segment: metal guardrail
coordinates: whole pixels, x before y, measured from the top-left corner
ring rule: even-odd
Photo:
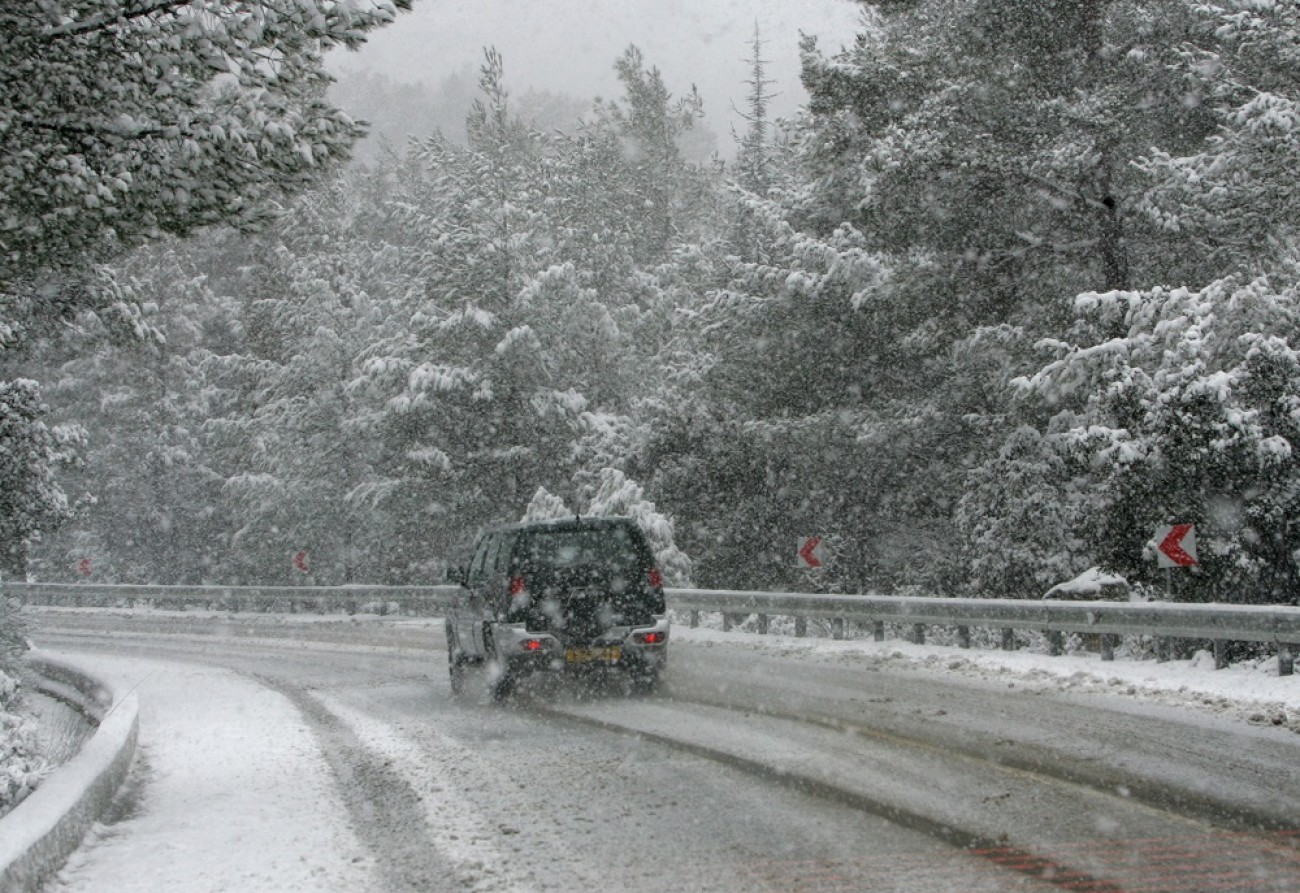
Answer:
[[[449,607],[459,587],[453,585],[435,586],[398,586],[364,585],[328,587],[300,586],[233,586],[31,583],[6,582],[0,585],[0,593],[28,604],[62,607],[108,607],[143,604],[161,608],[196,608],[225,611],[278,611],[309,613],[355,613],[376,610],[386,613],[396,606],[396,612],[421,616],[436,616]]]
[[[885,623],[911,626],[914,640],[924,641],[925,626],[956,627],[960,646],[968,647],[971,627],[1001,629],[1003,648],[1012,648],[1011,630],[1032,630],[1047,634],[1054,650],[1059,650],[1059,635],[1069,633],[1099,636],[1103,659],[1113,655],[1114,638],[1121,635],[1150,635],[1162,640],[1182,638],[1215,641],[1217,656],[1224,642],[1239,641],[1276,644],[1281,672],[1290,674],[1295,650],[1300,650],[1300,607],[1144,602],[1025,600],[812,594],[685,589],[667,589],[669,604],[674,610],[690,612],[693,623],[701,612],[720,612],[728,629],[735,618],[757,615],[759,631],[766,632],[770,616],[794,616],[797,634],[809,618],[829,619],[841,634],[845,620],[874,624],[876,639],[883,639]],[[31,604],[58,606],[107,606],[144,603],[159,607],[199,607],[216,610],[351,613],[376,609],[433,617],[449,608],[458,586],[425,586],[259,587],[111,585],[8,582],[1,587],[4,595]]]
[[[1148,634],[1176,638],[1226,639],[1236,641],[1300,643],[1300,608],[1157,602],[1064,601],[844,595],[824,595],[712,590],[669,590],[674,607],[732,614],[786,615],[908,624],[1022,629],[1090,634]]]

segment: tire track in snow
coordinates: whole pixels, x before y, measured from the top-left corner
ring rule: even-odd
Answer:
[[[1075,786],[1101,796],[1118,797],[1127,804],[1143,804],[1153,811],[1224,831],[1294,831],[1298,820],[1278,803],[1231,800],[1202,792],[1189,785],[1173,785],[1103,763],[1092,764],[1045,747],[1006,741],[1007,747],[993,755],[984,747],[969,744],[952,735],[903,733],[836,716],[823,716],[756,702],[738,702],[693,691],[687,694],[672,692],[674,702],[734,711],[750,711],[775,719],[806,724],[909,748],[924,749],[998,772],[1017,772],[1049,782]]]
[[[808,759],[811,753],[828,760],[834,751],[799,742],[798,727],[817,726],[841,736],[855,731],[817,722],[769,717],[752,726],[750,711],[699,703],[694,711],[681,702],[655,698],[629,713],[621,702],[535,704],[529,709],[555,719],[633,735],[744,771],[771,783],[860,810],[943,842],[974,859],[1049,886],[1100,893],[1121,893],[1126,890],[1185,890],[1187,879],[1213,870],[1228,849],[1236,854],[1233,872],[1263,880],[1263,886],[1225,884],[1221,890],[1289,889],[1297,877],[1292,834],[1227,834],[1192,819],[1078,785],[1008,767],[973,766],[964,773],[974,795],[964,810],[956,803],[905,792],[925,792],[937,779],[924,764],[955,757],[962,764],[977,760],[928,745],[883,736],[880,742],[897,756],[832,769]],[[997,831],[1001,810],[990,807],[1001,785],[1008,785],[1002,796],[1017,796],[1020,807],[1042,815],[1042,820]],[[1065,837],[1037,832],[1045,827],[1057,832],[1051,816],[1064,818],[1073,808],[1073,830]],[[1113,815],[1083,804],[1099,797],[1112,802]],[[1144,868],[1167,852],[1177,852],[1176,864]],[[786,733],[777,733],[772,722],[792,724]],[[987,788],[995,795],[974,799]]]
[[[455,740],[433,729],[424,730],[419,741],[386,724],[350,707],[336,698],[319,694],[303,694],[304,699],[311,700],[338,721],[346,725],[349,732],[386,772],[399,779],[418,779],[417,786],[402,782],[418,814],[418,837],[426,851],[435,851],[450,873],[451,888],[461,893],[533,893],[534,887],[530,872],[498,847],[496,842],[511,831],[492,824],[465,798],[456,792],[458,778],[463,778],[474,761],[473,755]]]
[[[282,680],[260,675],[254,678],[285,696],[301,711],[314,732],[337,783],[357,837],[372,852],[376,872],[391,893],[457,893],[466,889],[452,861],[445,858],[439,849],[429,846],[430,835],[421,796],[406,779],[415,777],[392,765],[393,759],[375,746],[315,696]]]

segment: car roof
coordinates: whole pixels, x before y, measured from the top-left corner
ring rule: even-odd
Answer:
[[[611,528],[621,526],[637,526],[632,518],[624,516],[576,516],[564,518],[524,522],[487,529],[486,533],[546,531],[555,530],[582,530]]]

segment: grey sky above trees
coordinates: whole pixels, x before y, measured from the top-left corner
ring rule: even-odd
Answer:
[[[704,99],[705,125],[717,135],[719,152],[728,157],[736,151],[730,132],[744,133],[746,124],[736,110],[744,111],[755,22],[763,34],[768,76],[773,79],[772,117],[791,115],[808,98],[799,81],[799,33],[816,36],[822,49],[830,54],[854,40],[862,6],[850,0],[811,0],[797,4],[772,0],[729,0],[699,4],[678,0],[593,5],[575,0],[523,4],[509,0],[417,0],[412,11],[387,28],[372,35],[358,52],[336,51],[328,60],[333,71],[379,73],[398,83],[423,82],[433,88],[451,75],[463,75],[470,84],[475,82],[485,46],[494,46],[504,58],[507,85],[516,98],[530,90],[569,94],[585,102],[598,95],[608,99],[621,94],[614,63],[630,43],[640,48],[648,65],[659,68],[674,96],[686,95],[694,83]],[[375,109],[346,107],[346,111],[381,122]]]

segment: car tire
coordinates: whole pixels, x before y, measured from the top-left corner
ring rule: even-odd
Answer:
[[[498,703],[507,700],[513,693],[518,681],[518,673],[512,669],[508,661],[499,654],[489,626],[484,627],[484,640],[486,655],[485,661],[488,668],[489,692],[493,701]]]
[[[453,696],[459,696],[465,693],[467,669],[465,660],[456,655],[452,655],[449,662],[449,670],[450,686]]]
[[[507,667],[501,665],[499,674],[490,681],[490,693],[493,701],[500,703],[508,699],[514,692],[518,679],[517,675]]]
[[[631,692],[636,695],[648,695],[654,693],[659,687],[662,676],[662,668],[657,667],[653,669],[638,669],[632,672],[630,679]]]
[[[446,640],[448,659],[449,680],[452,694],[456,696],[462,695],[465,689],[466,665],[467,661],[462,655],[454,636],[450,622],[446,626]]]

